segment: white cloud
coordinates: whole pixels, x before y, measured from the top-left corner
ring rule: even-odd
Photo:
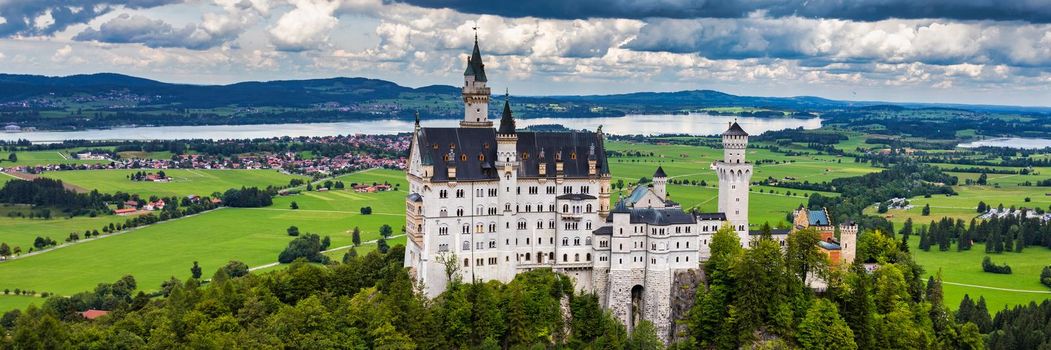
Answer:
[[[317,49],[328,40],[328,33],[337,25],[338,19],[333,15],[340,6],[340,2],[325,0],[291,0],[290,3],[294,5],[294,9],[284,14],[278,19],[276,24],[268,30],[272,42],[277,49],[284,51],[300,51]]]

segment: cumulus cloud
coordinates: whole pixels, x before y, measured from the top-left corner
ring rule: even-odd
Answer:
[[[839,20],[821,20],[796,17],[778,18],[751,17],[744,19],[652,19],[625,48],[641,51],[692,53],[714,59],[773,58],[804,60],[806,65],[821,66],[836,62],[857,62],[868,61],[888,63],[918,62],[937,65],[968,64],[1004,64],[1014,66],[1030,66],[1051,67],[1051,25],[1043,24],[984,22],[949,22],[941,20],[888,20],[872,22],[862,22]]]
[[[117,8],[125,8],[134,9],[149,8],[181,2],[184,0],[83,0],[77,1],[55,0],[0,0],[0,37],[8,37],[14,35],[28,36],[37,35],[50,35],[63,30],[72,25],[86,23]]]
[[[328,33],[339,23],[334,12],[342,6],[339,1],[323,0],[290,0],[295,8],[281,16],[275,25],[268,30],[271,41],[278,50],[285,51],[302,51],[316,49],[328,39]]]
[[[199,50],[207,49],[220,45],[234,37],[240,32],[240,26],[227,18],[221,16],[206,14],[202,25],[190,24],[180,28],[176,28],[162,20],[155,20],[139,15],[122,14],[100,25],[98,29],[88,28],[74,37],[75,40],[86,41],[95,41],[109,43],[139,43],[149,47],[175,47]]]
[[[1043,0],[993,1],[985,0],[930,0],[926,1],[906,0],[739,0],[713,1],[655,0],[540,0],[508,2],[484,0],[395,0],[418,6],[432,8],[446,8],[465,13],[496,15],[506,17],[530,17],[564,19],[613,18],[643,19],[652,18],[740,18],[759,11],[773,17],[798,16],[796,17],[874,21],[896,18],[901,19],[941,18],[963,20],[1022,21],[1041,23],[1051,23],[1051,7]]]

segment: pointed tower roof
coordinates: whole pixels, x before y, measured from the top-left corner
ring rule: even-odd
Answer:
[[[666,178],[667,176],[662,167],[660,166],[659,165],[656,171],[653,175],[653,178]]]
[[[723,136],[748,136],[748,133],[744,131],[738,123],[735,121],[730,125],[728,130],[721,135]]]
[[[472,56],[468,60],[464,75],[467,76],[475,76],[475,81],[486,82],[487,80],[484,70],[484,63],[483,65],[478,42],[478,38],[476,33]]]
[[[509,94],[505,91],[505,102],[499,127],[498,134],[515,134],[516,127],[515,123],[509,103]]]

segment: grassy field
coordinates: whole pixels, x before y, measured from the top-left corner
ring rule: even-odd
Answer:
[[[264,188],[269,185],[287,185],[291,179],[304,177],[282,173],[276,170],[204,170],[182,169],[168,169],[164,172],[174,180],[166,182],[131,181],[127,176],[141,170],[98,170],[45,172],[43,176],[62,180],[89,190],[96,189],[105,193],[113,193],[119,191],[147,196],[153,195],[162,196],[209,195],[214,192],[222,192],[231,188],[250,187],[254,186]]]
[[[0,313],[15,309],[24,309],[30,305],[34,304],[40,306],[45,300],[44,298],[31,296],[24,296],[4,295],[0,294]]]
[[[98,160],[78,160],[69,155],[70,150],[47,150],[45,151],[23,151],[15,152],[18,161],[12,163],[8,159],[9,152],[0,152],[0,168],[19,166],[30,166],[50,164],[91,164],[108,163],[108,161]]]
[[[13,247],[17,246],[21,247],[23,252],[27,252],[32,245],[33,241],[37,236],[50,237],[55,240],[61,242],[72,232],[76,232],[82,235],[85,230],[100,230],[105,225],[112,223],[122,223],[130,217],[111,215],[93,217],[81,216],[71,218],[59,217],[47,220],[43,219],[34,219],[0,216],[0,242],[4,242]]]
[[[154,290],[169,277],[187,278],[193,261],[199,261],[207,276],[229,260],[240,260],[253,267],[273,262],[291,238],[284,230],[294,224],[300,231],[330,235],[333,248],[352,244],[351,231],[355,226],[360,227],[364,241],[377,239],[379,227],[384,224],[391,225],[397,235],[404,222],[404,191],[361,194],[346,191],[314,192],[275,199],[275,205],[267,208],[228,208],[146,227],[121,235],[69,246],[50,252],[0,264],[0,288],[18,288],[66,294],[92,289],[97,283],[112,281],[126,274],[135,276],[142,290]],[[398,181],[398,171],[376,170],[344,176],[343,181]],[[359,208],[366,205],[374,209],[373,215],[360,215]],[[299,210],[288,209],[288,204],[294,200],[301,206]],[[342,257],[342,252],[332,252],[334,256]],[[405,242],[402,237],[390,243]]]
[[[918,248],[918,239],[913,237],[910,250],[918,263],[922,264],[929,275],[936,275],[940,270],[944,282],[943,286],[946,305],[953,309],[957,308],[964,295],[969,294],[974,300],[980,295],[986,298],[988,309],[993,312],[1015,305],[1036,302],[1051,298],[1051,289],[1039,283],[1039,276],[1043,267],[1051,264],[1051,249],[1040,247],[1029,247],[1020,253],[985,254],[984,244],[975,244],[970,251],[957,252],[954,245],[949,251],[941,252],[935,246],[931,251],[926,252]],[[1009,275],[988,273],[982,270],[981,261],[988,254],[996,264],[1008,263],[1014,273]],[[999,290],[990,288],[1011,289]],[[964,286],[959,284],[965,284],[974,286]],[[984,288],[976,286],[992,287]]]

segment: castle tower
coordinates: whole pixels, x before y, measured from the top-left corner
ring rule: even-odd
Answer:
[[[722,139],[724,150],[724,159],[717,162],[715,166],[719,182],[719,195],[718,210],[726,215],[727,220],[738,234],[742,243],[747,246],[749,237],[748,230],[749,189],[753,166],[746,162],[745,156],[748,140],[748,135],[737,122],[733,122],[727,131],[722,134]]]
[[[513,208],[517,207],[517,176],[519,172],[520,163],[517,151],[518,138],[514,121],[510,107],[508,96],[505,92],[505,102],[499,127],[496,134],[497,150],[495,164],[499,178],[498,199],[498,210],[502,210],[499,219],[499,227],[509,227],[516,224]],[[516,265],[508,263],[500,265],[500,279],[505,282],[512,280],[516,272]],[[500,243],[515,241],[515,231],[509,230],[501,230]],[[506,250],[514,250],[514,246],[506,246]]]
[[[840,233],[840,237],[839,239],[841,251],[841,258],[846,265],[848,266],[853,263],[856,257],[856,250],[858,230],[858,225],[853,222],[850,222],[839,225]]]
[[[667,200],[667,193],[666,188],[667,180],[667,176],[662,167],[659,166],[654,174],[652,179],[653,183],[653,189],[656,195],[662,200]]]
[[[487,80],[478,44],[478,39],[476,33],[473,53],[467,62],[467,66],[464,73],[464,85],[462,89],[462,97],[465,104],[465,111],[464,120],[460,122],[460,127],[471,128],[489,128],[493,127],[493,123],[488,118],[488,109],[490,94],[490,88],[486,86]]]

